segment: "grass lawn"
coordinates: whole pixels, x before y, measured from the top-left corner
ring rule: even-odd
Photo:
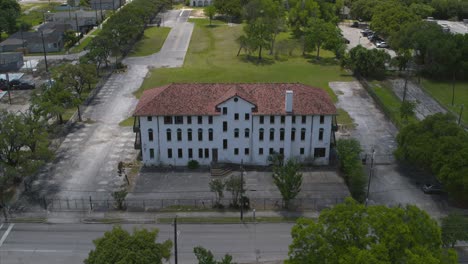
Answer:
[[[132,127],[134,124],[134,117],[132,116],[124,120],[119,123],[119,126],[126,127]]]
[[[80,44],[77,46],[72,47],[70,50],[71,53],[78,53],[84,50],[89,43],[91,42],[92,38],[93,37],[87,37],[85,38],[80,40]]]
[[[335,102],[337,98],[327,84],[331,81],[350,81],[354,78],[348,73],[341,69],[337,63],[330,63],[330,59],[323,58],[320,63],[315,63],[301,56],[296,51],[296,55],[285,60],[275,60],[267,55],[269,51],[264,52],[265,60],[259,64],[256,59],[249,60],[246,55],[236,56],[239,48],[236,40],[242,33],[242,25],[237,25],[230,27],[224,22],[213,21],[213,26],[209,28],[209,19],[191,19],[195,26],[188,52],[186,56],[184,66],[180,68],[171,68],[155,69],[151,71],[140,88],[135,94],[139,98],[144,90],[173,82],[194,82],[199,83],[228,82],[242,82],[246,83],[257,82],[298,82],[325,89],[332,97]],[[331,57],[331,52],[323,51],[320,56]]]
[[[455,82],[455,91],[454,106],[451,105],[452,99],[452,84],[450,81],[442,82],[433,81],[425,79],[422,79],[422,85],[426,92],[427,92],[440,103],[447,108],[456,113],[457,117],[460,111],[460,105],[464,103],[464,112],[462,115],[462,121],[466,124],[468,124],[468,82]]]
[[[96,36],[103,30],[99,28],[98,28],[94,30],[90,35]]]
[[[164,27],[150,27],[145,30],[144,35],[142,39],[137,43],[132,51],[129,56],[137,57],[138,56],[145,56],[150,55],[159,51],[162,47],[166,38],[170,31],[170,28]]]
[[[44,12],[50,11],[53,12],[56,5],[58,5],[57,3],[53,3],[49,5],[48,3],[40,3],[38,4],[21,4],[21,14],[17,21],[18,24],[22,22],[24,22],[30,24],[34,26],[38,25],[42,23],[44,18]],[[23,13],[29,10],[28,14]],[[29,9],[35,8],[32,10]]]
[[[344,125],[346,128],[351,129],[355,128],[356,124],[354,123],[354,119],[352,119],[348,113],[343,109],[341,108],[337,108],[338,114],[337,119],[337,123],[341,125]]]

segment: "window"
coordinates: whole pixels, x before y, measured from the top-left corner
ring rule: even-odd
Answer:
[[[274,133],[275,133],[273,128],[270,129],[269,140],[272,141],[274,140]]]
[[[317,158],[321,157],[325,157],[326,149],[324,148],[315,148],[314,151],[314,157]]]
[[[208,116],[208,122],[209,124],[213,124],[213,116]]]
[[[244,132],[244,134],[245,138],[249,138],[250,134],[250,129],[248,128],[246,128]]]
[[[227,121],[224,121],[223,124],[223,130],[225,133],[228,129],[228,126]]]
[[[285,116],[281,116],[280,120],[281,124],[284,124],[285,122]]]
[[[270,124],[274,124],[275,122],[275,116],[270,116]]]
[[[240,114],[236,113],[234,115],[234,120],[239,120],[239,115]]]
[[[244,154],[247,155],[249,155],[250,150],[248,149],[250,148],[245,148],[244,150]]]
[[[319,130],[319,140],[322,141],[323,139],[324,130],[325,129],[321,128]]]
[[[321,115],[320,118],[320,124],[324,124],[324,115]]]
[[[166,131],[166,139],[167,141],[171,141],[171,131],[172,130],[168,129]]]
[[[262,127],[259,131],[259,140],[262,141],[264,140],[264,130]]]
[[[153,139],[153,130],[152,129],[148,129],[148,139],[149,141],[153,141],[154,137]]]
[[[205,158],[209,158],[209,148],[205,148]]]
[[[301,119],[302,124],[305,124],[306,122],[306,116],[302,116],[302,121]]]
[[[301,131],[301,140],[305,140],[306,129],[304,128],[302,128]]]
[[[200,148],[198,150],[198,156],[199,158],[203,158],[203,150],[204,149]]]
[[[191,159],[193,158],[193,152],[191,148],[189,148],[188,151],[188,158]]]
[[[281,128],[280,131],[280,141],[284,141],[285,132],[284,128]]]
[[[198,141],[203,141],[203,130],[202,129],[198,129]]]
[[[296,116],[292,116],[292,123],[295,124],[296,122]]]
[[[258,150],[259,155],[263,155],[263,148],[259,148],[259,152]]]
[[[297,129],[293,128],[291,130],[291,141],[294,141],[295,140],[296,130]]]
[[[178,151],[178,158],[183,158],[183,152],[182,148],[179,148]]]
[[[188,141],[192,141],[192,129],[188,129],[187,133],[187,137]]]
[[[250,114],[249,113],[245,113],[245,120],[250,120]]]
[[[177,139],[178,141],[182,141],[182,130],[181,129],[177,129]]]
[[[223,149],[227,149],[228,147],[228,140],[227,139],[223,139]]]
[[[150,121],[148,122],[152,121],[152,116],[148,116],[147,119],[147,121]]]
[[[234,99],[234,102],[238,102],[238,98],[236,96]]]
[[[213,141],[213,129],[210,128],[208,131],[209,133],[209,141]]]
[[[202,124],[203,122],[203,117],[202,116],[198,116],[198,124]]]
[[[259,118],[259,122],[260,124],[264,124],[264,116],[260,116]]]
[[[155,149],[151,148],[150,147],[149,152],[150,159],[154,159],[154,150]]]
[[[284,148],[280,148],[279,150],[279,154],[283,155],[284,153]]]
[[[269,148],[269,153],[270,155],[274,154],[274,149],[273,148]]]
[[[223,107],[222,110],[223,115],[227,115],[228,111],[227,107]]]
[[[172,149],[167,149],[167,155],[170,160],[172,157]]]
[[[192,117],[191,116],[187,116],[187,124],[192,124]]]
[[[176,116],[175,119],[175,124],[183,124],[183,116]]]
[[[234,148],[234,155],[238,155],[239,153],[239,149],[238,148]]]
[[[304,155],[305,151],[304,148],[300,148],[300,155]]]
[[[164,119],[164,124],[172,124],[172,117],[170,116],[165,116]]]
[[[237,127],[234,131],[234,137],[237,138],[239,137],[239,130]]]

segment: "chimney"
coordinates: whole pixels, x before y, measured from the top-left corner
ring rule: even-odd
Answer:
[[[293,91],[289,90],[287,92],[286,90],[285,103],[285,107],[286,113],[292,113],[293,111]]]

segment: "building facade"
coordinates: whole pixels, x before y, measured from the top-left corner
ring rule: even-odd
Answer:
[[[212,4],[212,0],[190,0],[190,6],[197,7],[203,7],[208,6]]]
[[[312,162],[316,164],[328,164],[332,134],[332,122],[336,109],[327,93],[321,89],[315,88],[300,84],[173,84],[152,89],[145,92],[135,110],[136,125],[134,129],[136,136],[135,146],[141,149],[144,165],[162,165],[185,166],[191,160],[195,160],[204,165],[208,165],[214,162],[241,163],[255,165],[269,165],[268,156],[275,153],[283,154],[286,159],[294,158],[302,162]]]

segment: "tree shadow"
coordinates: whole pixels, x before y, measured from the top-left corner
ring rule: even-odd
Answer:
[[[260,66],[269,65],[271,65],[275,63],[275,60],[271,58],[266,58],[258,59],[258,57],[257,56],[247,55],[240,55],[240,60],[243,62],[252,64]]]
[[[318,57],[317,59],[317,56],[308,54],[307,54],[303,57],[310,63],[317,64],[323,66],[334,66],[339,65],[339,61],[335,58],[327,57],[328,58]]]
[[[218,24],[214,24],[208,25],[210,24],[206,25],[205,24],[205,28],[216,28],[221,26]]]

